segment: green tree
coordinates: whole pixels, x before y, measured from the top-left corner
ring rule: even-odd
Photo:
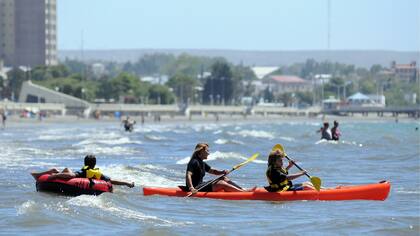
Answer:
[[[292,93],[288,92],[287,93],[283,93],[279,95],[279,99],[284,105],[284,107],[288,107],[292,105],[293,101],[293,97]]]
[[[15,68],[13,69],[7,73],[7,76],[9,81],[8,88],[9,86],[7,97],[9,97],[12,99],[17,99],[19,96],[21,88],[23,82],[27,80],[27,75],[25,72],[18,68]]]
[[[234,89],[235,89],[234,80],[232,76],[232,72],[229,64],[223,61],[216,61],[212,66],[211,71],[211,75],[206,80],[204,85],[203,98],[204,103],[212,103],[220,104],[224,103],[231,104],[234,97],[233,96],[235,92]]]
[[[195,92],[195,88],[197,84],[197,80],[189,76],[181,74],[178,74],[170,78],[166,85],[173,89],[174,92],[178,100],[178,102],[182,103],[186,103],[193,98]]]
[[[364,80],[360,80],[359,85],[360,91],[365,94],[372,94],[376,92],[376,84],[374,80],[372,79],[362,79]]]
[[[297,91],[296,96],[301,104],[303,103],[304,104],[312,105],[313,99],[313,93],[309,92],[298,92]]]
[[[121,73],[116,77],[110,80],[112,97],[116,100],[118,100],[120,96],[124,96],[136,98],[133,102],[140,102],[142,97],[148,97],[148,84],[146,83],[141,82],[138,77],[135,76],[127,73]]]
[[[168,87],[161,85],[151,85],[149,89],[149,101],[151,101],[151,103],[158,104],[172,104],[174,101],[174,94],[170,91]]]

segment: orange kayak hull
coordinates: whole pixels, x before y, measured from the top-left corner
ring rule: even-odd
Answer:
[[[335,188],[321,189],[319,192],[315,190],[290,191],[282,192],[268,192],[263,188],[259,188],[253,192],[200,192],[190,197],[207,198],[230,200],[252,200],[275,201],[285,201],[308,200],[334,201],[351,200],[374,200],[383,201],[388,197],[391,186],[390,182],[386,181],[379,182],[381,183],[349,186],[339,186]],[[145,196],[154,195],[158,195],[182,197],[188,196],[189,192],[185,192],[178,188],[147,187],[143,187],[143,193]]]

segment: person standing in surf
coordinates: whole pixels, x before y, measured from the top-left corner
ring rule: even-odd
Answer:
[[[332,141],[333,140],[338,141],[341,135],[340,130],[338,128],[339,124],[335,119],[333,128],[331,128]]]
[[[199,191],[202,192],[215,192],[219,191],[232,192],[242,192],[249,191],[244,189],[226,177],[224,177],[217,181],[211,184],[209,182],[211,181],[203,182],[203,178],[206,172],[211,174],[218,175],[224,175],[230,172],[227,170],[218,170],[211,168],[208,164],[204,162],[209,155],[209,145],[205,143],[198,143],[187,166],[186,175],[186,187],[190,192],[195,193]]]
[[[2,129],[5,129],[6,125],[7,115],[5,110],[3,110],[0,112],[1,116],[2,124]]]
[[[322,127],[316,132],[321,132],[321,139],[330,140],[332,139],[331,131],[329,129],[329,124],[328,122],[324,122]]]

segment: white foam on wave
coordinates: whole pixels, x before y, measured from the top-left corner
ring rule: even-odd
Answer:
[[[154,141],[159,141],[168,140],[168,138],[162,136],[154,135],[146,134],[148,135],[144,135],[146,139]]]
[[[176,164],[183,165],[187,164],[189,161],[191,157],[187,156],[187,157],[181,159],[176,162]]]
[[[64,152],[71,154],[77,153],[78,154],[94,153],[97,155],[103,154],[112,155],[119,155],[134,154],[136,151],[130,148],[121,146],[117,146],[105,147],[94,144],[93,144],[85,146],[81,146],[82,148],[76,150],[70,149],[69,149]]]
[[[125,180],[131,182],[131,181],[135,182],[136,186],[154,186],[171,187],[176,186],[182,183],[182,178],[178,181],[174,181],[166,178],[158,173],[170,173],[174,175],[181,174],[160,166],[148,164],[148,165],[131,166],[119,165],[112,165],[101,167],[102,172],[106,175],[113,179]],[[156,172],[157,174],[152,173]]]
[[[234,136],[241,135],[239,136],[246,137],[265,138],[268,139],[274,139],[275,136],[270,132],[265,131],[253,130],[242,130],[238,132],[227,132],[229,135]]]
[[[296,141],[296,139],[292,137],[280,136],[281,137],[276,137],[279,139],[292,142]]]
[[[209,124],[203,125],[199,124],[201,125],[195,125],[192,127],[195,132],[211,131],[218,130],[219,130],[222,125],[218,124]]]
[[[419,195],[420,193],[420,189],[409,189],[402,187],[397,187],[395,191],[398,193],[407,194],[415,194]]]
[[[31,200],[29,200],[25,202],[24,203],[17,207],[17,215],[23,215],[33,213],[37,211],[38,209],[38,204]]]
[[[58,165],[52,162],[48,162],[40,160],[36,157],[43,154],[43,150],[34,149],[30,148],[31,152],[19,152],[17,148],[12,145],[1,146],[0,159],[0,169],[4,168],[5,169],[14,169],[29,168],[42,166],[51,167]],[[53,159],[51,155],[46,159]],[[36,152],[38,154],[30,153],[32,152]]]
[[[361,147],[363,147],[363,144],[355,142],[356,141],[352,141],[340,140],[342,141],[331,140],[321,139],[314,143],[317,145],[321,144],[326,145],[324,144],[333,145],[341,145],[339,144],[351,145]]]
[[[40,205],[40,204],[34,201],[30,200],[29,200],[17,207],[17,215],[34,214],[35,214],[41,210],[41,209],[45,209],[53,211],[57,211],[68,214],[71,210],[68,206],[62,203],[61,201],[53,204],[49,203],[44,203]]]
[[[96,208],[108,213],[119,218],[130,219],[141,220],[145,220],[160,221],[164,223],[170,224],[173,222],[162,220],[155,216],[146,215],[140,212],[125,208],[116,206],[110,201],[102,195],[100,196],[81,195],[70,199],[66,202],[68,205],[86,208]]]
[[[15,149],[16,151],[16,153],[21,153],[23,152],[28,154],[29,155],[36,155],[49,156],[53,156],[57,155],[53,152],[47,149],[42,149],[27,147],[19,147]]]
[[[131,138],[125,137],[121,137],[121,138],[114,139],[116,138],[110,139],[88,139],[72,145],[73,146],[78,146],[96,144],[117,145],[130,144],[142,144],[142,142],[140,141],[133,141],[129,139]]]
[[[65,140],[75,140],[90,139],[94,140],[109,139],[114,139],[122,137],[119,133],[115,132],[110,132],[106,130],[95,130],[95,133],[90,130],[78,130],[60,129],[56,129],[54,130],[47,131],[41,132],[41,133],[38,137],[34,139],[29,139],[32,140],[50,141]]]
[[[217,140],[213,142],[216,144],[237,144],[244,145],[244,143],[240,141],[234,140],[221,139],[217,139]]]

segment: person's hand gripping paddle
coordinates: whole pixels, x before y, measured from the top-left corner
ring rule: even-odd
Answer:
[[[197,192],[210,184],[212,184],[218,181],[233,171],[236,170],[254,160],[259,156],[259,153],[255,153],[254,155],[245,161],[237,165],[236,165],[230,170],[227,173],[220,176],[216,178],[211,181],[210,181],[206,184],[202,186],[194,192],[189,193],[186,197],[187,198],[193,195]]]
[[[321,180],[320,178],[315,176],[311,176],[306,173],[305,174],[310,180],[316,190],[319,191],[321,188]],[[273,151],[279,150],[284,153],[286,159],[287,158],[290,162],[291,160],[287,155],[284,150],[283,146],[281,144],[277,144],[272,148],[272,152]],[[293,163],[299,170],[304,171],[300,166],[293,161],[292,161]]]

